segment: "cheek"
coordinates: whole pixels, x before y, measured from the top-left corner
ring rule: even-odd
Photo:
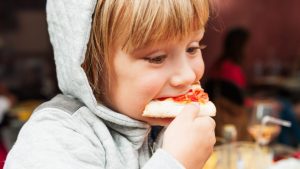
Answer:
[[[166,79],[163,75],[159,74],[161,75],[156,74],[152,75],[147,74],[149,75],[143,77],[140,82],[138,86],[140,86],[139,92],[140,90],[141,94],[148,98],[148,101],[153,99],[160,91],[162,89],[165,82],[164,80]]]
[[[140,77],[137,81],[137,79],[133,80],[130,84],[130,90],[123,88],[123,93],[127,93],[123,99],[122,102],[119,102],[120,107],[120,111],[129,116],[144,121],[141,115],[146,105],[157,95],[158,95],[162,87],[163,82],[162,81],[160,76],[152,76],[148,74],[147,76]],[[126,86],[129,87],[129,85]]]
[[[193,64],[193,68],[195,71],[197,79],[200,80],[202,77],[204,73],[205,67],[202,57],[201,58],[196,60]]]

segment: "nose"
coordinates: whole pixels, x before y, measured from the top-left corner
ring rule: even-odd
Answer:
[[[185,87],[189,85],[190,85],[195,82],[196,78],[196,70],[194,69],[192,64],[187,60],[180,60],[182,61],[178,64],[175,64],[178,66],[174,66],[175,72],[171,78],[170,82],[173,87]]]

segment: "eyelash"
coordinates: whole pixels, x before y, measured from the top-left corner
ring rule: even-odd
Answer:
[[[145,58],[143,59],[149,62],[149,63],[156,64],[160,64],[164,62],[164,60],[168,57],[165,55],[160,55],[162,56],[158,56],[151,58]]]
[[[143,59],[149,62],[149,63],[156,64],[160,64],[164,62],[167,57],[166,55],[160,55],[162,56],[158,56],[151,58],[145,58]],[[206,45],[200,45],[197,47],[191,47],[186,50],[186,52],[187,52],[193,55],[196,54],[197,51],[195,50],[202,50],[206,48]],[[194,50],[190,52],[188,50]]]
[[[206,48],[206,45],[201,45],[197,47],[191,47],[186,50],[186,52],[187,52],[193,55],[194,53],[195,55],[197,51],[195,50],[199,50],[197,49],[202,50]],[[193,50],[194,51],[189,51],[189,50]]]

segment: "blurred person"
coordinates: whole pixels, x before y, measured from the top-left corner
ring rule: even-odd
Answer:
[[[16,102],[16,96],[9,91],[9,90],[4,84],[0,83],[0,124],[0,131],[2,126],[3,121],[6,116],[6,115],[9,110]],[[7,151],[8,151],[6,147],[3,142],[2,135],[1,131],[0,140],[0,169],[2,169],[4,164],[3,165],[3,161],[5,161],[7,155]]]
[[[282,127],[282,129],[278,137],[278,142],[283,144],[291,146],[296,147],[300,146],[300,126],[299,122],[297,118],[297,113],[293,107],[292,103],[287,99],[283,98],[279,98],[279,99],[281,102],[282,107],[280,113],[280,117],[285,120],[290,121],[292,125],[291,126],[290,128],[284,127]]]
[[[247,128],[248,112],[244,106],[245,102],[246,78],[244,71],[242,67],[242,62],[244,58],[244,50],[249,38],[249,32],[243,28],[239,27],[233,29],[229,31],[225,38],[224,42],[223,51],[220,57],[213,66],[211,72],[208,77],[208,80],[204,83],[203,87],[209,95],[211,100],[215,102],[216,107],[218,112],[215,118],[217,124],[216,129],[216,136],[222,137],[223,127],[228,124],[232,124],[236,126],[238,134],[238,140],[249,140],[250,138],[247,132]]]
[[[244,50],[247,43],[249,37],[249,33],[246,29],[242,28],[239,28],[241,27],[230,30],[226,36],[223,49],[223,52],[220,57],[215,64],[211,73],[209,76],[214,79],[222,79],[222,80],[230,82],[242,89],[245,90],[246,86],[246,77],[244,71],[242,67],[242,62],[244,58]]]
[[[6,112],[16,103],[17,97],[11,92],[10,91],[5,85],[0,83],[0,122],[1,122]]]

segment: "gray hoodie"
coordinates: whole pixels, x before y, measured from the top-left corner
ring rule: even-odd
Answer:
[[[85,73],[81,66],[84,59],[91,26],[93,12],[97,1],[95,0],[48,0],[47,5],[47,13],[48,29],[51,41],[54,51],[59,87],[63,94],[57,96],[50,101],[43,104],[37,108],[29,120],[22,128],[15,144],[9,153],[5,163],[5,169],[119,169],[136,169],[140,168],[151,169],[180,169],[185,168],[169,154],[161,149],[157,149],[152,156],[148,143],[148,135],[150,131],[149,125],[113,111],[104,106],[97,103]]]

